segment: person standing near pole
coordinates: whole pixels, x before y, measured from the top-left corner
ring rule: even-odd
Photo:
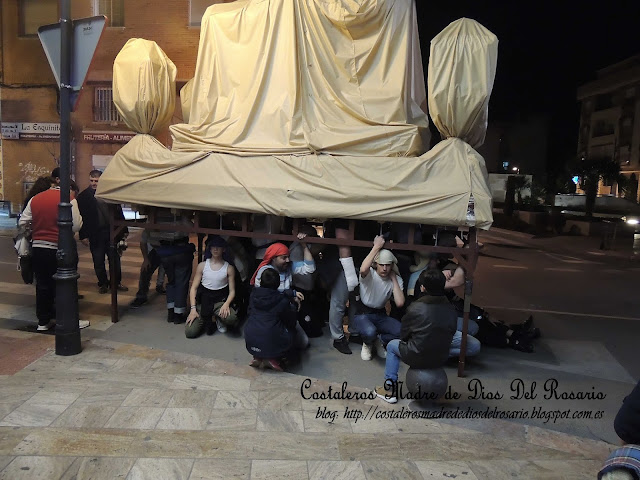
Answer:
[[[57,262],[56,253],[58,249],[58,205],[60,201],[60,187],[56,185],[30,199],[19,220],[19,226],[23,226],[31,222],[33,246],[32,254],[33,258],[33,267],[36,284],[36,315],[38,319],[37,331],[47,331],[53,327],[52,321],[56,316],[54,305],[56,294],[56,284],[54,278],[57,268]],[[75,198],[71,203],[72,211],[72,232],[79,231],[83,223]],[[79,323],[80,328],[88,327],[90,322],[82,319]]]
[[[109,282],[105,265],[105,255],[109,262],[113,263],[116,276],[116,284],[119,291],[128,291],[128,288],[121,284],[121,267],[119,254],[109,248],[109,223],[107,207],[106,203],[94,197],[102,171],[92,170],[89,175],[90,185],[78,195],[78,206],[81,214],[85,221],[79,235],[83,244],[90,247],[95,271],[98,281],[99,293],[104,294],[109,292]],[[120,219],[124,219],[121,207],[117,204],[117,213]],[[121,238],[117,238],[116,244]]]

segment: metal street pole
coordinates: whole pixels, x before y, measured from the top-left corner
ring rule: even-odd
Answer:
[[[72,208],[70,202],[70,144],[71,130],[70,126],[71,94],[71,61],[73,48],[72,41],[72,25],[70,13],[70,0],[60,0],[61,10],[60,28],[61,26],[60,76],[60,201],[58,211],[58,223],[59,231],[57,257],[58,263],[57,271],[54,277],[56,281],[56,317],[55,340],[56,354],[66,356],[75,355],[81,352],[81,343],[79,325],[77,282],[79,276],[77,272],[77,250],[72,229]]]

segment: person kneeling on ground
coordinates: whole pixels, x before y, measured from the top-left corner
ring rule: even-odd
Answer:
[[[226,245],[225,240],[216,235],[211,235],[207,241],[204,261],[198,264],[190,291],[191,310],[185,325],[185,334],[187,338],[195,338],[202,334],[203,328],[208,335],[212,335],[215,330],[213,319],[215,315],[217,330],[222,333],[226,333],[228,327],[237,327],[238,319],[237,313],[231,306],[235,297],[235,268],[223,257]],[[196,294],[200,285],[202,285],[201,296],[201,309],[199,317],[196,308]]]
[[[396,386],[398,379],[398,372],[401,360],[412,368],[421,369],[429,369],[441,367],[446,363],[449,355],[449,348],[453,337],[456,331],[457,313],[446,297],[444,288],[446,279],[443,273],[436,269],[427,269],[421,273],[419,281],[421,296],[409,306],[401,321],[401,334],[400,339],[391,340],[387,345],[384,386],[377,386],[375,390],[378,397],[390,403],[397,403]]]
[[[382,358],[386,357],[386,345],[389,341],[400,337],[401,325],[397,319],[390,317],[386,314],[386,304],[392,296],[396,304],[400,309],[404,304],[403,283],[398,271],[396,257],[388,250],[382,248],[386,242],[383,236],[375,236],[373,243],[373,248],[363,262],[360,268],[360,299],[357,303],[354,324],[363,340],[361,355],[362,360],[371,360],[374,345]],[[380,340],[376,339],[379,334]]]
[[[297,310],[296,306],[300,301],[294,296],[278,292],[278,288],[280,284],[280,275],[275,269],[270,268],[263,271],[260,278],[260,286],[254,288],[251,294],[247,321],[244,328],[244,333],[247,351],[254,356],[250,366],[257,368],[271,368],[278,371],[283,370],[279,360],[294,348],[302,350],[310,344],[308,338],[297,321]]]
[[[464,285],[465,279],[465,273],[462,267],[451,261],[449,254],[441,254],[433,253],[421,260],[418,267],[424,269],[436,269],[441,270],[446,279],[445,288],[445,294],[456,309],[458,308],[457,301],[463,302],[455,293],[454,288]],[[467,358],[475,356],[479,354],[481,347],[481,343],[475,336],[478,332],[479,328],[478,324],[470,317],[468,325],[466,353]],[[463,319],[461,311],[458,311],[457,329],[453,337],[450,348],[450,357],[455,358],[459,357],[461,348],[462,340]],[[409,290],[415,290],[416,297],[420,295],[419,281],[416,281],[416,274],[420,271],[416,268],[409,281]],[[438,246],[452,247],[456,246],[454,237],[442,235]]]

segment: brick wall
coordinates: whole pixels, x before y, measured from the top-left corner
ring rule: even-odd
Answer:
[[[38,176],[48,175],[55,166],[59,155],[59,142],[22,140],[2,140],[4,200],[12,201],[14,212],[23,201],[23,182],[33,182]],[[0,93],[2,101],[2,122],[45,122],[58,123],[59,119],[56,109],[56,92],[54,88],[30,88],[26,89],[12,88],[3,88]]]
[[[176,65],[178,87],[194,76],[200,32],[200,27],[189,27],[189,0],[170,0],[163,2],[152,0],[125,0],[125,27],[110,27],[106,29],[96,52],[77,109],[72,115],[72,133],[75,143],[75,177],[81,189],[88,187],[88,174],[92,167],[92,155],[114,155],[122,144],[82,143],[82,130],[127,130],[127,126],[93,123],[93,109],[94,87],[111,85],[114,58],[130,38],[143,38],[155,41]],[[2,24],[3,62],[1,70],[4,75],[3,83],[19,88],[4,88],[0,91],[2,122],[60,122],[56,110],[56,97],[55,80],[37,37],[18,37],[18,9],[16,0],[2,0]],[[16,205],[22,203],[22,182],[33,176],[28,172],[49,173],[59,155],[59,144],[54,142],[4,140],[2,149],[4,197]],[[93,0],[73,0],[72,5],[72,18],[93,17]],[[158,135],[158,139],[167,146],[170,142],[168,130]],[[173,123],[180,122],[182,117],[178,98]],[[48,85],[54,88],[20,88],[28,85]],[[223,2],[212,0],[210,4]]]

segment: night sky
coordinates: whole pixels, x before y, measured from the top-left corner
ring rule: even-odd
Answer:
[[[578,86],[595,78],[596,70],[640,53],[640,0],[621,1],[581,2],[559,0],[555,2],[521,2],[517,0],[500,2],[434,2],[416,0],[425,72],[430,40],[452,21],[462,17],[473,18],[498,36],[499,46],[497,74],[489,110],[490,121],[507,121],[540,113],[549,115],[551,121],[550,146],[547,171],[554,170],[559,162],[575,154],[576,150],[579,111],[576,96]]]

